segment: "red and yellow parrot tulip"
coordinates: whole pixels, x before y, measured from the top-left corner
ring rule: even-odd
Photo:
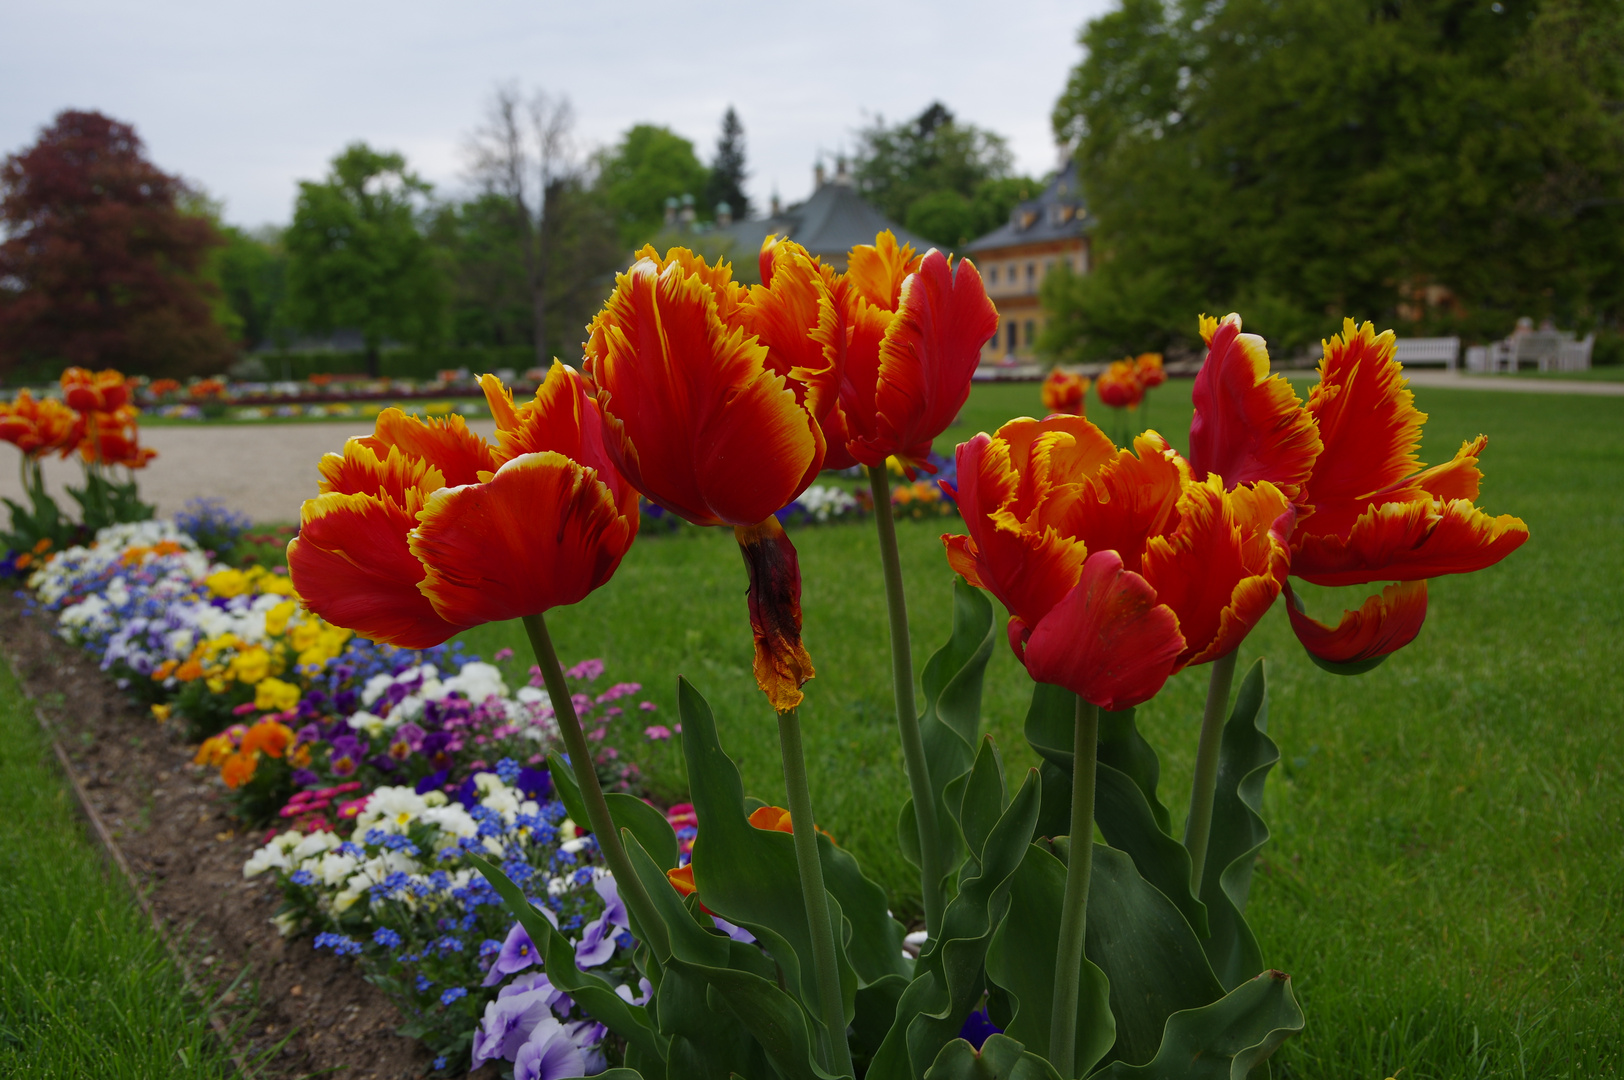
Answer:
[[[92,372],[82,367],[69,367],[63,371],[60,380],[66,405],[80,412],[112,412],[128,404],[130,397],[128,382],[123,374],[114,369]]]
[[[288,563],[296,589],[308,607],[328,621],[376,640],[410,648],[430,647],[475,624],[539,613],[580,600],[611,577],[638,530],[637,493],[615,469],[605,449],[603,423],[588,380],[556,361],[533,400],[515,408],[508,391],[491,375],[480,381],[497,422],[497,446],[469,431],[460,417],[422,421],[390,408],[379,415],[374,435],[348,441],[342,454],[328,454],[320,464],[322,495],[303,504],[300,535],[288,545]]]
[[[37,399],[24,387],[11,402],[0,402],[0,440],[12,443],[28,458],[38,458],[58,450],[71,451],[77,440],[75,430],[78,419],[74,411],[62,402],[51,398]]]
[[[1081,416],[1085,414],[1086,395],[1091,381],[1083,376],[1064,371],[1057,367],[1046,377],[1041,387],[1041,396],[1043,404],[1048,413]]]

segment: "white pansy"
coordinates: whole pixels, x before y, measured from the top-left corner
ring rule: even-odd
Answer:
[[[353,714],[348,718],[347,723],[352,729],[366,733],[369,737],[376,737],[386,730],[386,723],[383,718],[367,711],[362,711]]]

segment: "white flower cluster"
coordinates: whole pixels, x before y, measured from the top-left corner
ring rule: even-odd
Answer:
[[[384,787],[374,790],[355,819],[354,843],[347,843],[331,832],[283,831],[253,853],[243,867],[244,878],[253,878],[273,869],[291,877],[303,870],[311,877],[294,881],[314,889],[321,909],[337,916],[357,904],[372,886],[382,884],[396,874],[406,875],[392,895],[410,905],[435,901],[468,884],[473,870],[436,871],[439,853],[481,833],[472,813],[437,790],[419,795],[411,787]],[[493,773],[478,773],[475,778],[479,805],[500,816],[509,836],[527,837],[530,828],[518,821],[521,814],[535,819],[541,810],[539,804],[506,785]],[[430,850],[404,843],[359,844],[375,831],[402,837],[425,826],[433,830]],[[500,838],[486,835],[480,843],[486,854],[500,858],[505,850]],[[558,839],[575,838],[575,829],[566,821],[558,831]],[[293,926],[292,922],[278,923],[286,934]],[[562,887],[572,887],[566,878]]]
[[[798,501],[815,521],[822,523],[854,510],[859,506],[857,499],[849,492],[842,488],[830,485],[813,485],[800,495]]]
[[[71,547],[57,553],[30,577],[28,584],[42,604],[54,606],[86,580],[98,577],[117,566],[131,548],[153,547],[161,543],[174,544],[182,550],[164,557],[166,570],[175,576],[199,582],[215,568],[190,536],[179,529],[170,519],[112,525],[99,531],[91,545]]]
[[[508,718],[526,737],[538,741],[555,738],[557,728],[551,716],[551,700],[546,691],[528,685],[510,692],[497,666],[476,660],[464,664],[457,674],[442,678],[435,664],[416,665],[393,676],[386,673],[373,676],[364,687],[361,698],[364,709],[347,718],[351,727],[373,736],[398,728],[402,723],[420,721],[427,703],[441,701],[455,694],[475,706],[488,705],[494,698]]]

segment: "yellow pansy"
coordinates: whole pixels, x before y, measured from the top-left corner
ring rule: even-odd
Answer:
[[[272,573],[266,573],[262,579],[256,583],[259,591],[263,593],[285,596],[294,596],[294,585],[288,576]]]
[[[250,585],[248,576],[242,571],[228,568],[205,577],[205,584],[217,597],[231,598],[245,593]]]
[[[257,709],[269,711],[283,711],[294,708],[298,703],[301,695],[298,686],[267,675],[257,682],[254,705]]]
[[[271,668],[271,655],[261,646],[252,646],[239,652],[232,659],[229,666],[230,674],[240,682],[248,684],[256,684],[268,676]]]
[[[265,624],[266,633],[271,636],[279,636],[285,633],[290,619],[297,610],[297,604],[293,601],[285,601],[272,608],[266,613]]]

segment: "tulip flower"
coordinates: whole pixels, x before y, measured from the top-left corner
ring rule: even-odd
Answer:
[[[883,231],[872,245],[855,245],[848,254],[847,269],[834,288],[850,332],[839,398],[847,452],[855,462],[879,468],[893,455],[901,460],[911,481],[919,470],[934,471],[927,462],[933,439],[950,425],[967,399],[982,347],[997,329],[997,315],[974,264],[964,259],[954,268],[951,258],[934,249],[919,258],[908,245],[898,246],[891,231]]]
[[[1104,404],[1114,408],[1136,408],[1143,397],[1144,386],[1140,381],[1135,364],[1131,359],[1113,362],[1108,369],[1099,376],[1095,383],[1096,391]]]
[[[751,620],[756,642],[755,675],[774,708],[781,713],[797,706],[814,668],[800,640],[800,577],[794,549],[773,514],[803,492],[823,467],[828,442],[822,426],[836,407],[845,332],[828,276],[801,246],[770,238],[761,255],[763,284],[747,289],[733,280],[727,264],[712,266],[683,248],[672,249],[662,261],[651,247],[642,250],[590,327],[585,357],[605,420],[606,452],[634,487],[648,499],[695,524],[733,526],[749,571]]]
[[[35,399],[25,387],[12,402],[0,402],[0,440],[12,443],[28,458],[35,459],[55,451],[73,446],[77,418],[73,410],[60,401],[50,398]]]
[[[1395,335],[1345,319],[1343,333],[1325,342],[1319,379],[1305,407],[1283,378],[1267,376],[1268,358],[1261,339],[1241,333],[1241,317],[1231,314],[1221,321],[1201,318],[1210,353],[1196,384],[1190,459],[1198,477],[1210,469],[1229,480],[1269,479],[1304,507],[1291,538],[1291,573],[1315,584],[1334,586],[1393,580],[1412,583],[1443,574],[1472,572],[1493,565],[1527,540],[1526,524],[1510,515],[1491,517],[1474,506],[1482,476],[1476,464],[1488,440],[1483,435],[1466,442],[1449,463],[1422,470],[1416,454],[1426,416],[1417,409],[1395,357]],[[1315,624],[1294,602],[1291,622],[1314,658],[1344,665],[1379,659],[1414,639],[1425,616],[1425,590],[1410,588],[1373,597],[1332,629]]]
[[[137,422],[138,412],[133,406],[123,405],[108,413],[91,413],[81,418],[80,425],[76,430],[80,433],[78,447],[81,458],[89,465],[119,465],[131,469],[144,468],[158,453],[153,448],[140,446]]]
[[[95,373],[81,367],[69,367],[61,374],[60,383],[68,406],[82,413],[98,412],[110,413],[128,404],[130,395],[127,380],[116,370],[108,369]]]
[[[1162,385],[1166,380],[1162,354],[1153,352],[1141,354],[1134,360],[1135,374],[1141,386],[1147,390]]]
[[[1042,402],[1047,412],[1084,416],[1086,395],[1091,381],[1085,377],[1064,371],[1057,367],[1050,372],[1041,387]]]
[[[303,504],[300,535],[288,545],[289,568],[299,595],[308,607],[329,622],[407,649],[430,647],[477,623],[529,615],[579,601],[610,578],[635,536],[638,522],[637,496],[605,455],[601,417],[586,379],[556,362],[532,402],[518,408],[493,376],[481,380],[498,427],[496,447],[469,431],[460,416],[421,421],[390,408],[379,415],[374,435],[348,441],[342,454],[328,454],[321,463],[321,495]]]
[[[1011,613],[1010,645],[1036,679],[1065,686],[1102,709],[1124,709],[1154,696],[1171,673],[1230,654],[1278,595],[1287,570],[1286,541],[1293,515],[1283,493],[1267,482],[1225,492],[1220,481],[1195,482],[1188,464],[1153,431],[1136,438],[1134,451],[1119,451],[1097,427],[1083,419],[1054,416],[1042,421],[1015,419],[991,436],[980,434],[958,450],[959,485],[953,493],[964,515],[968,536],[944,536],[950,564],[969,581],[994,593]]]

